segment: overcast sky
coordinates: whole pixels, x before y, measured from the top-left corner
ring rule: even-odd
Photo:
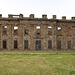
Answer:
[[[42,16],[42,14],[47,14],[48,18],[52,18],[52,15],[57,15],[57,17],[58,19],[62,17],[62,16],[66,16],[67,18],[68,19],[69,19],[73,16],[75,16],[75,0],[0,0],[0,14],[4,15],[3,16],[3,17],[7,17],[9,13],[10,14],[18,14],[22,13],[25,17],[29,17],[30,14],[35,14],[35,18],[36,17],[40,18],[39,17],[41,18]]]

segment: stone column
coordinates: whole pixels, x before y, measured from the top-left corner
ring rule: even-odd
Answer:
[[[7,41],[9,42],[7,42],[8,50],[12,50],[12,44],[13,46],[12,41],[12,25],[8,25],[8,26],[7,30],[8,28],[7,33],[8,37]]]
[[[29,40],[30,38],[29,42],[30,50],[34,50],[34,39],[33,41],[34,35],[34,25],[32,24],[30,25],[29,26]]]
[[[18,29],[19,27],[18,32],[18,36],[19,40],[18,38],[18,44],[19,50],[25,50],[23,49],[24,43],[23,45],[24,40],[23,36],[24,38],[23,32],[24,28],[23,30],[23,25],[18,25]]]
[[[53,38],[52,41],[52,47],[53,49],[51,50],[57,50],[57,25],[56,21],[54,21],[52,31]]]

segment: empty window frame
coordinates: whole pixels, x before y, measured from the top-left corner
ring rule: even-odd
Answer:
[[[40,30],[37,30],[36,34],[39,35],[40,35]]]
[[[52,35],[52,26],[48,26],[48,35]]]
[[[60,31],[61,31],[61,27],[57,27],[57,30]]]
[[[17,35],[18,33],[18,26],[14,26],[14,34]]]
[[[40,29],[40,26],[36,26],[36,29]]]
[[[3,40],[3,49],[6,49],[7,47],[7,45],[6,40]]]
[[[18,44],[17,40],[14,40],[14,49],[17,49],[18,45]]]
[[[24,35],[29,33],[28,25],[25,25],[24,28]]]
[[[7,33],[7,26],[3,26],[3,35],[6,35]]]
[[[52,35],[52,31],[48,30],[48,35]]]
[[[37,35],[40,35],[40,32],[37,32]]]
[[[40,26],[36,26],[36,34],[39,35],[40,35]]]
[[[57,49],[61,49],[61,41],[57,41]]]
[[[52,29],[52,26],[48,26],[48,29]]]
[[[70,49],[71,49],[71,41],[67,41],[67,48]]]
[[[61,29],[63,29],[61,27],[57,27],[58,33],[57,34],[58,36],[62,35]]]
[[[25,29],[25,34],[28,34],[28,29]]]
[[[70,36],[71,34],[71,28],[68,28],[68,33],[67,31],[68,34],[66,35]]]
[[[48,49],[52,49],[52,41],[50,39],[48,42]]]
[[[24,49],[28,49],[28,40],[25,40],[24,43]]]

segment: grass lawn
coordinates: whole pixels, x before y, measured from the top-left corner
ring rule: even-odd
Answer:
[[[75,51],[29,51],[31,52],[27,51],[18,51],[20,52],[16,51],[0,51],[0,75],[75,75]]]

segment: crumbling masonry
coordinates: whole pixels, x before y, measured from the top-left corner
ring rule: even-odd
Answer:
[[[32,14],[28,17],[23,17],[23,15],[22,14],[18,15],[14,15],[10,14],[9,13],[8,18],[1,17],[3,16],[0,13],[0,50],[8,50],[6,51],[16,50],[20,51],[21,50],[26,50],[30,51],[32,50],[36,51],[37,49],[37,51],[42,50],[42,51],[53,50],[75,50],[75,17],[71,17],[73,18],[71,20],[67,20],[65,16],[62,17],[62,19],[57,19],[55,14],[54,16],[53,14],[53,18],[52,19],[48,19],[47,16],[48,15],[42,15],[42,18],[34,18],[34,14]]]

